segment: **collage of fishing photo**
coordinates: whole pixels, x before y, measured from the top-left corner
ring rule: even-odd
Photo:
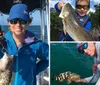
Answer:
[[[50,5],[50,39],[51,43],[50,44],[50,85],[100,85],[100,41],[100,1],[98,0],[51,0]]]
[[[100,85],[100,0],[1,0],[0,5],[0,85]]]

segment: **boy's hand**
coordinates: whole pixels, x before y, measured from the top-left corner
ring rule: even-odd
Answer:
[[[61,1],[63,2],[59,2],[58,5],[59,10],[61,10],[63,6],[65,3],[66,2]]]
[[[96,72],[98,64],[94,64],[92,67],[93,73],[97,74],[96,73]]]
[[[86,80],[84,79],[79,79],[74,81],[77,83],[81,82],[86,83]]]

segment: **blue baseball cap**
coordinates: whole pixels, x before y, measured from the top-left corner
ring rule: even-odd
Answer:
[[[28,7],[24,4],[16,4],[11,7],[9,15],[8,20],[13,20],[11,19],[17,18],[24,19],[22,20],[28,21],[30,17],[29,16],[29,12]]]

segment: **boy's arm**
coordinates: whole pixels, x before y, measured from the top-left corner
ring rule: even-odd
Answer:
[[[65,4],[62,0],[62,2],[59,2],[55,4],[55,9],[59,12],[61,12],[61,10],[64,4]]]
[[[55,8],[58,12],[62,12],[61,11],[58,7],[59,2],[55,4]]]
[[[93,76],[82,79],[77,80],[74,82],[78,83],[81,82],[89,84],[87,83],[91,84],[89,83],[95,83],[98,79],[98,75],[97,74],[93,74]]]
[[[95,83],[98,79],[99,78],[97,73],[95,74],[93,74],[93,76],[85,78],[86,83]]]
[[[92,68],[94,73],[93,76],[85,78],[86,83],[95,83],[98,79],[99,78],[97,69],[100,70],[100,66],[99,68],[100,64],[94,64]]]

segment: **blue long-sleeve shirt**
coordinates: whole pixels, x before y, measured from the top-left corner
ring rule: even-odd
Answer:
[[[26,31],[26,37],[23,43],[21,43],[21,45],[17,47],[15,42],[12,36],[12,31],[11,33],[10,31],[6,33],[5,36],[6,41],[7,45],[7,49],[6,47],[7,50],[9,55],[14,55],[14,62],[12,68],[13,71],[15,75],[14,78],[12,85],[36,85],[36,75],[47,68],[48,66],[48,44],[45,43],[34,38],[36,37],[31,33],[32,32]],[[41,60],[37,63],[36,64],[37,59],[38,58]],[[0,56],[2,56],[2,54],[0,51]]]

